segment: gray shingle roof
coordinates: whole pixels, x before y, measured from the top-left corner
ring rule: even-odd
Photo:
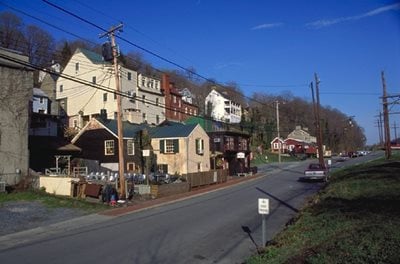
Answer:
[[[190,124],[188,125],[180,123],[168,121],[169,122],[164,122],[164,123],[157,127],[150,128],[149,131],[149,135],[153,138],[171,138],[184,137],[188,137],[197,125],[198,124]]]
[[[138,132],[144,129],[150,127],[146,124],[135,124],[128,122],[123,122],[123,137],[131,138],[135,137]],[[107,120],[105,121],[100,119],[96,119],[116,135],[118,135],[117,122],[117,120]]]

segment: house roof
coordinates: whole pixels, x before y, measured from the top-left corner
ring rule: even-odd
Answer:
[[[92,63],[97,64],[110,63],[105,61],[101,55],[89,50],[82,48],[78,48],[76,51],[76,53],[80,52],[84,54]]]
[[[207,133],[220,132],[232,133],[241,134],[245,136],[249,136],[249,134],[245,131],[240,130],[240,129],[233,126],[232,124],[226,123],[219,121],[212,120],[202,117],[198,116],[194,116],[189,118],[184,122],[187,124],[199,124]]]
[[[41,89],[39,88],[33,88],[33,96],[42,97],[46,97],[48,98],[47,94]]]
[[[169,121],[165,121],[157,127],[153,127],[149,129],[149,135],[153,138],[170,138],[183,137],[187,137],[190,135],[197,125],[198,124],[186,124],[175,122]]]
[[[123,137],[131,138],[135,136],[138,132],[144,129],[149,127],[148,124],[136,124],[125,121],[123,123]],[[118,137],[117,120],[107,120],[95,119],[113,133]]]
[[[68,142],[63,138],[48,136],[29,136],[29,148],[31,149],[42,150],[51,151],[55,153],[77,152],[80,152],[81,150],[80,148]]]

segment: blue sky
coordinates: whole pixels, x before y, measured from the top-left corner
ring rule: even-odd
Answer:
[[[369,144],[378,142],[377,114],[382,110],[380,97],[382,93],[381,71],[385,71],[388,94],[400,94],[400,2],[391,0],[328,0],[324,1],[286,0],[277,1],[201,0],[158,1],[154,0],[138,1],[70,0],[48,0],[104,28],[124,22],[124,29],[120,36],[184,67],[194,67],[199,74],[223,83],[233,81],[237,83],[248,97],[254,92],[277,94],[287,91],[311,101],[309,85],[317,72],[320,79],[321,104],[335,108],[349,116],[353,116],[357,123],[364,128]],[[39,0],[22,0],[8,1],[0,0],[0,10],[10,10],[2,2],[97,43],[102,43],[98,36],[101,31]],[[56,39],[75,39],[71,36],[21,14],[17,13],[27,24],[34,23],[51,32]],[[145,58],[157,68],[177,68],[144,52]],[[120,42],[122,52],[141,51],[128,44]],[[399,115],[390,115],[391,126],[400,124]],[[398,112],[398,105],[392,105],[391,112]]]

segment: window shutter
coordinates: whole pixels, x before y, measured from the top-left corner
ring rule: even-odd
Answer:
[[[160,140],[160,153],[165,153],[165,140]]]
[[[179,141],[180,140],[176,139],[173,141],[174,149],[174,153],[179,153]]]

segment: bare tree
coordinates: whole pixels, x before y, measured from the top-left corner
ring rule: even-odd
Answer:
[[[28,56],[30,58],[30,62],[35,65],[40,67],[44,67],[50,65],[52,60],[52,56],[54,52],[55,47],[55,43],[53,37],[49,33],[34,25],[28,25],[25,30],[24,38],[25,46],[25,52]]]
[[[24,38],[23,35],[23,25],[22,21],[19,17],[12,13],[8,12],[4,12],[0,14],[0,43],[2,47],[19,51],[23,51],[23,47],[21,44]]]

